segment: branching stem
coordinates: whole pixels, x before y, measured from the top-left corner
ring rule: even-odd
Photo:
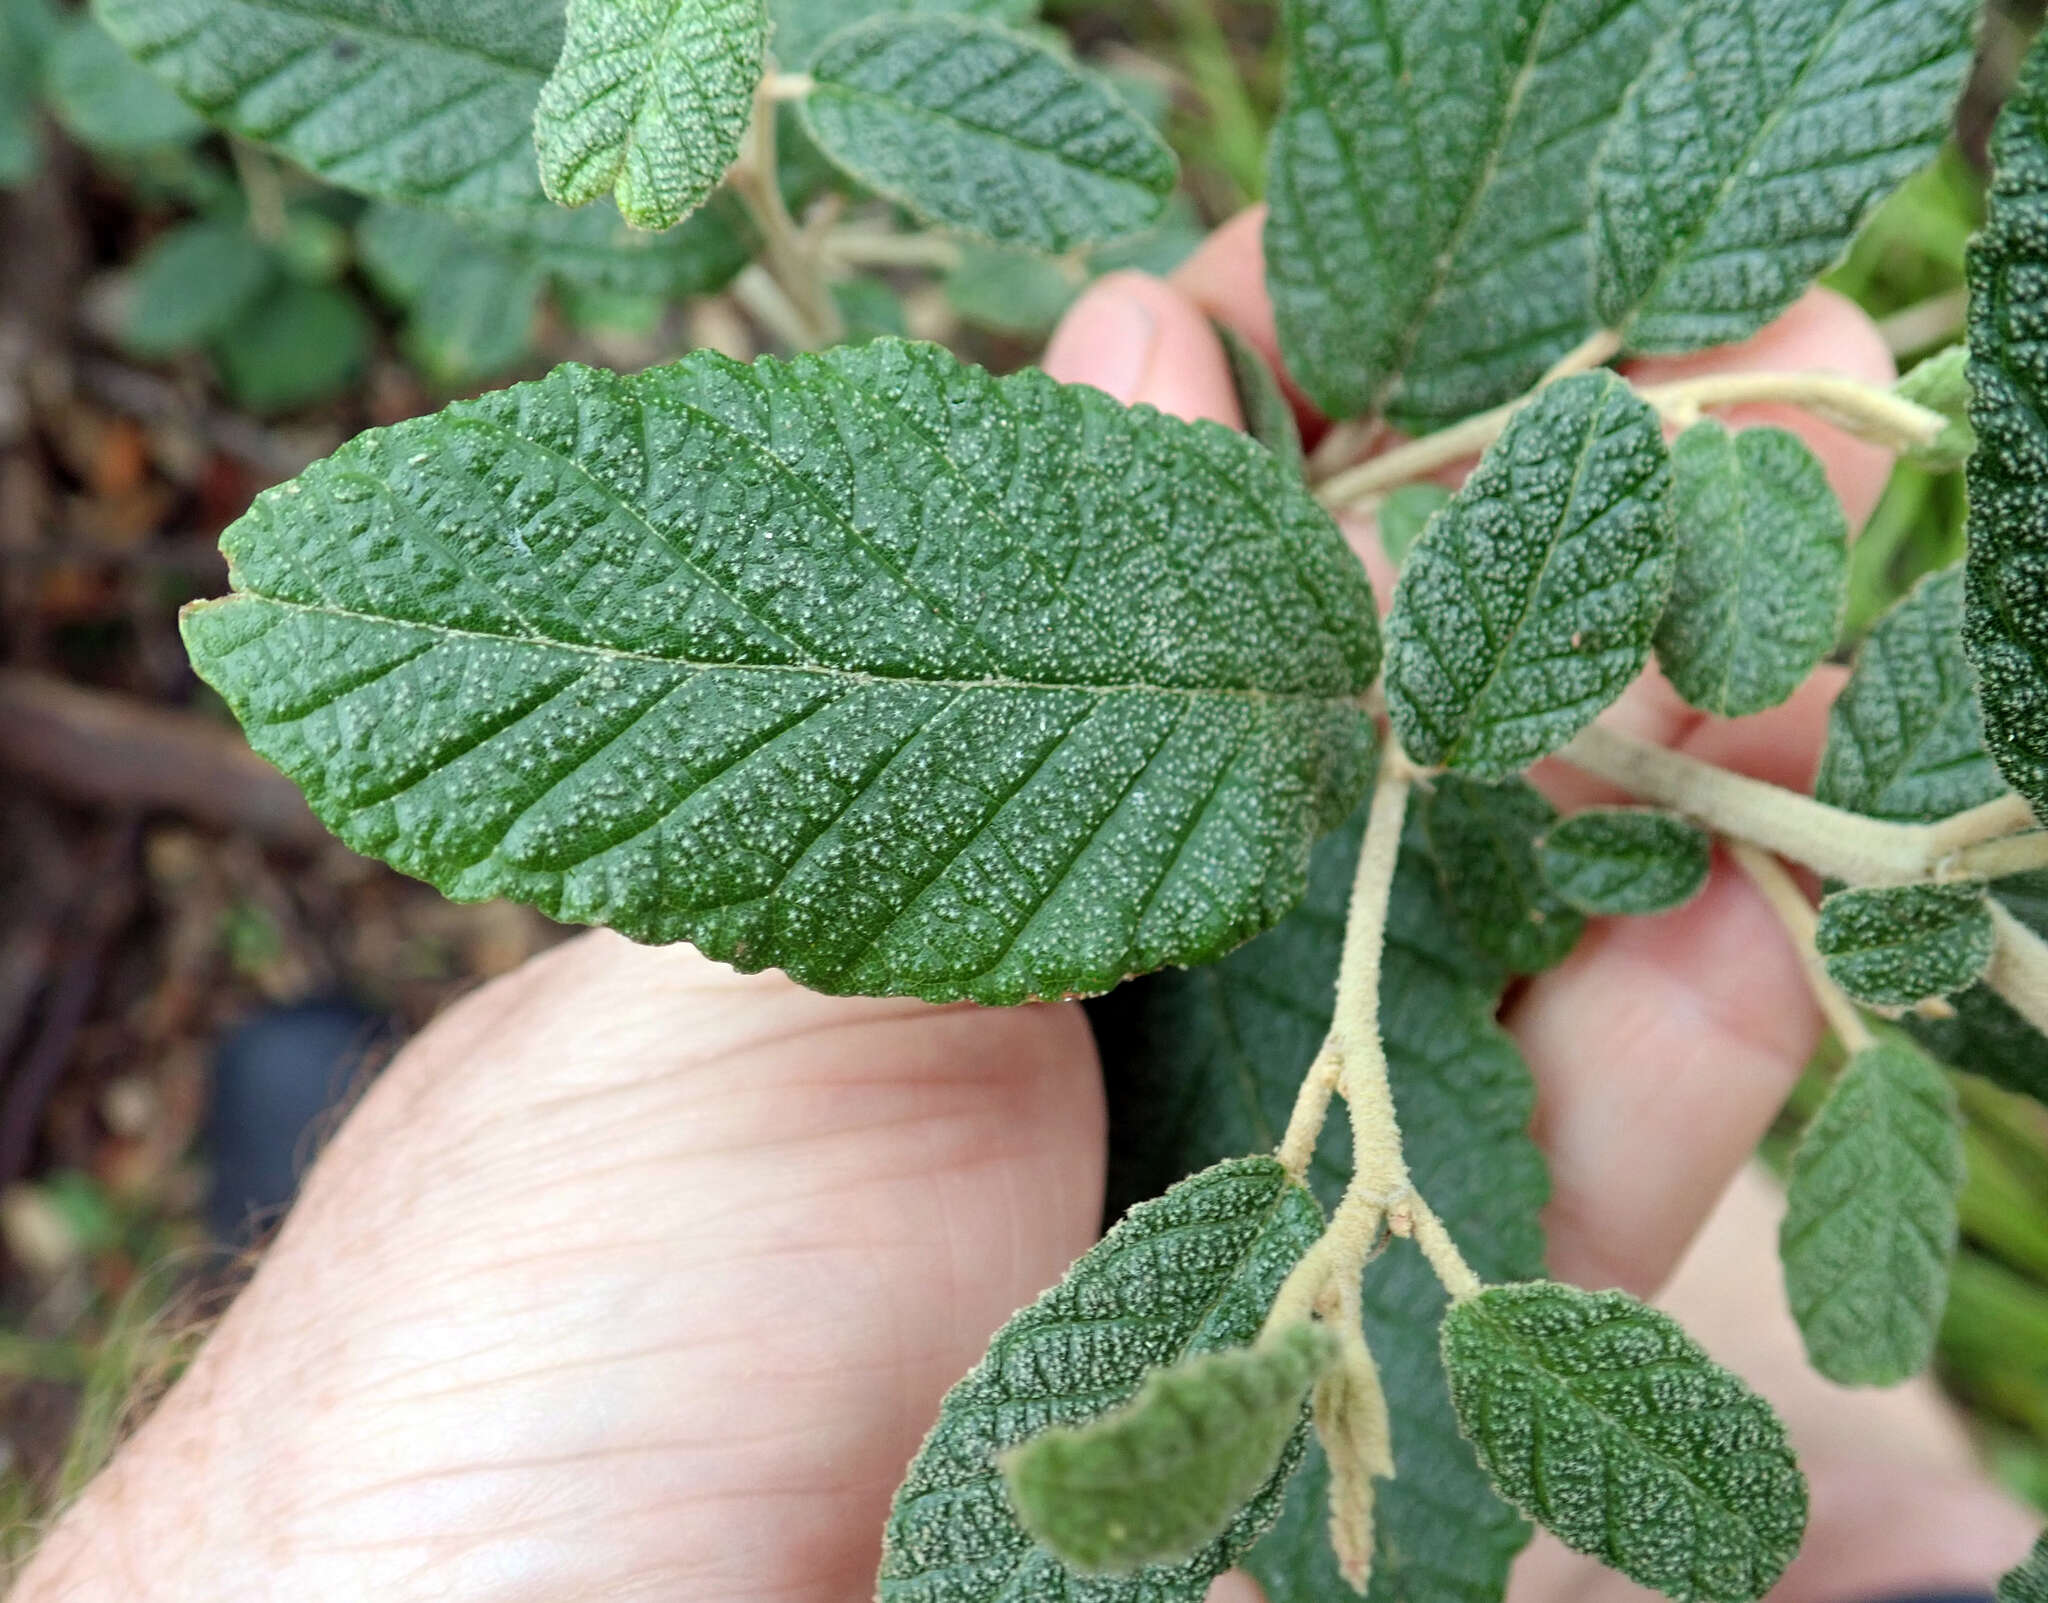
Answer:
[[[1731,841],[1728,848],[1735,861],[1760,891],[1792,939],[1812,992],[1829,1026],[1848,1051],[1860,1051],[1873,1044],[1873,1038],[1854,1002],[1831,979],[1815,946],[1816,913],[1801,889],[1777,858],[1747,842]]]
[[[776,137],[776,96],[770,88],[783,80],[771,76],[757,89],[753,113],[741,157],[731,170],[730,186],[747,209],[762,237],[762,263],[798,314],[806,337],[802,342],[808,349],[830,344],[844,336],[844,326],[820,266],[788,210],[779,184]]]
[[[850,267],[911,268],[951,271],[960,267],[964,256],[959,242],[941,235],[925,233],[897,233],[871,228],[843,228],[828,234],[823,241],[823,250],[830,261]]]
[[[1946,424],[1941,415],[1880,388],[1838,375],[1801,372],[1723,373],[1639,389],[1639,393],[1669,422],[1682,428],[1708,409],[1769,400],[1800,407],[1852,433],[1896,451],[1934,441]],[[1340,510],[1473,457],[1497,440],[1517,411],[1537,392],[1522,397],[1325,478],[1316,489],[1325,506]]]
[[[2037,1029],[2048,1034],[2048,944],[1994,898],[1988,899],[1996,939],[1993,958],[1985,977],[1986,984]]]
[[[1979,843],[1994,842],[2005,852],[2000,836],[2033,823],[2024,801],[2011,795],[1934,824],[1907,824],[1868,818],[1594,724],[1558,753],[1565,762],[1646,801],[1686,814],[1717,833],[1754,844],[1827,875],[1860,885],[1891,885],[1979,876],[1994,856]]]

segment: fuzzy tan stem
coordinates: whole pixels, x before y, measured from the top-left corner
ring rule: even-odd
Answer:
[[[2048,944],[1993,897],[1987,903],[1992,919],[1996,939],[1993,958],[1984,980],[1991,988],[2040,1032],[2048,1033]]]
[[[1454,1303],[1467,1301],[1483,1289],[1483,1283],[1461,1254],[1447,1228],[1432,1208],[1417,1194],[1409,1202],[1412,1237]]]
[[[1873,1044],[1873,1038],[1854,1002],[1830,978],[1814,943],[1818,917],[1801,889],[1778,859],[1746,842],[1730,841],[1731,856],[1760,891],[1792,939],[1811,990],[1832,1031],[1850,1052],[1859,1052]]]
[[[776,136],[776,102],[768,87],[776,80],[765,78],[757,94],[741,157],[730,172],[730,187],[747,209],[762,237],[762,263],[800,316],[805,336],[800,345],[808,349],[828,345],[844,337],[844,325],[823,275],[786,206],[779,184]]]

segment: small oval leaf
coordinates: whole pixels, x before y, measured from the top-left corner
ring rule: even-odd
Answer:
[[[1648,808],[1592,809],[1575,814],[1548,831],[1538,843],[1538,861],[1545,880],[1567,904],[1589,915],[1649,915],[1669,911],[1691,900],[1704,887],[1711,865],[1711,839],[1686,818]]]
[[[1071,1569],[1085,1574],[1126,1574],[1152,1563],[1181,1563],[1221,1535],[1272,1474],[1300,1427],[1308,1391],[1336,1354],[1336,1342],[1329,1329],[1297,1324],[1267,1343],[1200,1354],[1149,1374],[1132,1402],[1080,1425],[1053,1427],[998,1458],[1020,1524]]]
[[[1796,435],[1778,428],[1749,428],[1735,433],[1708,419],[1687,429],[1672,447],[1674,522],[1678,555],[1671,600],[1655,634],[1658,659],[1671,684],[1690,705],[1722,717],[1741,717],[1778,705],[1797,689],[1834,644],[1846,600],[1848,523],[1818,460]]]
[[[1616,376],[1600,372],[1564,379],[1543,389],[1513,420],[1450,503],[1431,519],[1404,567],[1388,623],[1387,699],[1403,749],[1421,764],[1451,766],[1483,779],[1504,779],[1569,742],[1640,673],[1671,588],[1673,569],[1669,461],[1656,414]]]
[[[1566,1544],[1683,1603],[1752,1603],[1774,1584],[1798,1548],[1807,1520],[1806,1486],[1770,1405],[1712,1360],[1670,1317],[1618,1291],[1588,1292],[1548,1281],[1490,1288],[1450,1310],[1443,1323],[1443,1356],[1460,1422],[1499,1490]]]
[[[857,180],[939,226],[1052,253],[1140,231],[1159,217],[1177,179],[1177,159],[1148,123],[1102,82],[1035,42],[995,25],[956,16],[878,17],[835,34],[811,66],[815,86],[802,102],[805,123],[821,149]]]
[[[1943,1069],[1903,1040],[1889,1039],[1855,1054],[1808,1127],[1793,1158],[1780,1243],[1789,1300],[1814,1368],[1841,1385],[1895,1385],[1922,1370],[1932,1358],[1958,1235],[1957,1197],[1965,1175],[1958,1098]]]
[[[1928,998],[1952,995],[1981,979],[1991,960],[1996,939],[1982,884],[1960,883],[1864,888],[1843,891],[1827,897],[1821,906],[1815,943],[1830,976],[1848,995],[1873,1007],[1909,1007]]]
[[[738,155],[764,65],[769,20],[762,0],[568,0],[563,51],[537,100],[534,133],[543,187],[556,202],[575,208],[613,190],[626,221],[644,229],[665,230],[702,204]]]

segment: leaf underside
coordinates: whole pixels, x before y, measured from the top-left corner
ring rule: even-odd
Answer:
[[[1372,734],[1360,703],[1378,659],[1370,586],[1325,513],[1252,441],[1026,372],[998,381],[933,347],[888,341],[747,368],[706,351],[632,378],[575,368],[361,438],[259,501],[223,538],[238,594],[185,614],[193,661],[343,840],[465,900],[503,895],[652,942],[682,939],[748,970],[775,965],[815,989],[1004,1002],[1106,989],[1135,971],[1215,957],[1278,919],[1301,893],[1310,846],[1361,794]]]
[[[1004,243],[1053,252],[1137,232],[1158,219],[1177,179],[1177,159],[1151,126],[1105,85],[1034,42],[997,25],[934,14],[914,18],[882,17],[837,33],[810,68],[816,85],[802,102],[805,124],[820,148],[861,183],[938,225]]]
[[[1363,810],[1317,848],[1306,901],[1273,931],[1213,966],[1156,974],[1091,1005],[1111,1097],[1111,1198],[1139,1196],[1225,1154],[1274,1146],[1301,1078],[1328,1028],[1349,893],[1363,826]],[[1539,1215],[1548,1191],[1541,1154],[1528,1135],[1534,1093],[1527,1067],[1493,1016],[1505,973],[1458,934],[1418,821],[1405,836],[1391,901],[1382,990],[1382,1023],[1406,1154],[1414,1176],[1482,1276],[1518,1280],[1543,1272]],[[1495,1498],[1452,1416],[1436,1342],[1444,1295],[1418,1254],[1398,1246],[1375,1262],[1363,1284],[1367,1327],[1391,1412],[1398,1476],[1378,1484],[1371,1603],[1472,1603],[1499,1596],[1529,1529]],[[1324,1603],[1348,1595],[1328,1538],[1329,1467],[1313,1442],[1278,1522],[1244,1561],[1271,1603]],[[1329,1120],[1309,1175],[1319,1197],[1333,1206],[1351,1169],[1346,1122]]]
[[[1976,670],[1989,747],[2009,783],[2041,813],[2048,804],[2048,351],[2040,337],[2042,282],[2048,274],[2048,51],[2033,49],[1993,131],[1994,172],[1984,224],[1968,252],[1970,419],[1979,440],[1968,466],[1968,547],[1965,641]]]
[[[1970,64],[1975,0],[1823,0],[1790,6],[1779,0],[1732,0],[1694,8],[1660,41],[1615,118],[1592,177],[1598,317],[1637,351],[1684,351],[1738,341],[1762,327],[1840,257],[1865,215],[1897,184],[1932,157],[1944,136]]]
[[[1135,1395],[1146,1373],[1196,1354],[1243,1346],[1255,1336],[1284,1276],[1322,1231],[1321,1209],[1270,1157],[1226,1160],[1134,1209],[1055,1286],[999,1329],[980,1364],[950,1391],[895,1500],[886,1529],[878,1603],[1200,1603],[1212,1577],[1235,1561],[1273,1518],[1306,1433],[1298,1430],[1273,1475],[1224,1533],[1183,1564],[1149,1566],[1126,1578],[1078,1578],[1017,1524],[1008,1502],[996,1457],[1047,1427],[1089,1420]]]
[[[1834,644],[1846,600],[1848,522],[1819,462],[1795,434],[1776,428],[1749,428],[1735,433],[1708,419],[1687,429],[1672,447],[1674,521],[1678,555],[1671,600],[1655,635],[1659,663],[1681,696],[1692,706],[1723,717],[1745,716],[1778,705],[1793,693]]]
[[[1984,887],[1976,882],[1866,888],[1843,891],[1827,897],[1821,908],[1814,942],[1832,980],[1851,996],[1875,1007],[1909,1007],[1925,999],[1953,994],[1980,980],[1991,960],[1995,938]]]
[[[1941,414],[1948,422],[1932,445],[1917,446],[1907,452],[1904,459],[1933,471],[1947,471],[1963,466],[1976,446],[1975,434],[1968,420],[1969,387],[1967,373],[1969,354],[1966,344],[1955,344],[1919,362],[1893,387],[1895,395]]]
[[[1269,1342],[1201,1354],[1148,1376],[1134,1400],[1116,1413],[1035,1436],[1001,1460],[1012,1504],[1024,1528],[1072,1569],[1091,1574],[1127,1574],[1149,1563],[1181,1563],[1218,1537],[1269,1479],[1299,1432],[1311,1386],[1335,1355],[1335,1339],[1323,1325],[1296,1325]]]
[[[1780,1243],[1789,1299],[1815,1369],[1844,1385],[1893,1385],[1919,1372],[1932,1358],[1958,1235],[1957,1197],[1965,1172],[1956,1093],[1941,1067],[1903,1041],[1888,1040],[1855,1054],[1804,1134],[1793,1161]]]
[[[1545,880],[1565,903],[1589,915],[1651,915],[1671,910],[1691,900],[1704,887],[1711,867],[1711,842],[1706,833],[1684,818],[1652,809],[1616,808],[1581,811],[1548,830],[1538,846],[1538,863]]]
[[[768,20],[762,0],[568,0],[563,50],[536,102],[534,134],[543,186],[551,198],[566,206],[581,206],[612,190],[627,221],[646,229],[667,229],[704,202],[738,155],[765,60]]]
[[[1600,372],[1568,378],[1548,386],[1516,416],[1449,505],[1432,518],[1403,570],[1388,623],[1387,700],[1403,748],[1421,764],[1449,766],[1483,779],[1505,779],[1569,741],[1641,673],[1674,573],[1669,464],[1656,415],[1618,377]]]
[[[1492,786],[1449,774],[1440,777],[1422,801],[1421,811],[1448,900],[1468,941],[1513,971],[1530,974],[1555,966],[1568,956],[1584,929],[1584,916],[1558,895],[1539,867],[1535,843],[1557,823],[1557,812],[1540,793],[1519,778]]]
[[[1594,328],[1589,173],[1606,127],[1678,6],[1671,0],[1288,0],[1286,99],[1268,156],[1267,275],[1289,371],[1332,417],[1382,410],[1412,433],[1449,422],[1518,395]]]
[[[464,5],[394,7],[379,0],[98,0],[97,14],[127,49],[212,119],[248,138],[269,142],[322,179],[375,196],[479,213],[547,207],[534,155],[532,125],[537,96],[562,49],[564,0],[468,0]]]
[[[1769,1590],[1799,1547],[1807,1515],[1806,1488],[1771,1407],[1709,1358],[1673,1320],[1620,1292],[1588,1292],[1549,1282],[1491,1287],[1445,1315],[1443,1355],[1460,1421],[1498,1486],[1568,1545],[1683,1603],[1749,1603]]]

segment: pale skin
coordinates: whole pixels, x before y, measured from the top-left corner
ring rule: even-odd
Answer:
[[[998,1011],[816,996],[773,974],[740,976],[681,947],[648,950],[601,932],[578,937],[454,1006],[398,1057],[324,1153],[275,1245],[190,1372],[49,1537],[16,1602],[575,1603],[850,1603],[870,1596],[888,1498],[938,1405],[1002,1319],[1052,1281],[1096,1237],[1103,1189],[1105,1112],[1086,1021],[1072,1004]],[[1567,964],[1521,988],[1505,1014],[1538,1079],[1537,1129],[1553,1164],[1549,1262],[1561,1278],[1652,1293],[1727,1195],[1671,1295],[1720,1354],[1763,1384],[1788,1416],[1814,1485],[1814,1530],[1777,1603],[1839,1603],[1912,1584],[1986,1585],[2024,1552],[2035,1523],[1982,1479],[1930,1390],[1846,1398],[1802,1370],[1769,1260],[1770,1196],[1742,1168],[1819,1037],[1820,1021],[1784,932],[1753,888],[1724,862],[1698,901],[1661,919],[1597,925]],[[1252,213],[1220,231],[1172,284],[1119,274],[1077,305],[1047,353],[1051,372],[1180,414],[1240,422],[1208,311],[1272,349]],[[1777,711],[1733,724],[1701,719],[1651,675],[1609,716],[1622,727],[1785,785],[1808,784],[1839,675],[1829,672]],[[1818,290],[1748,346],[1679,368],[1824,368],[1883,382],[1890,358],[1860,313]],[[1519,1566],[1511,1603],[1616,1603],[1648,1595],[1540,1543]],[[1821,456],[1854,521],[1875,504],[1887,458],[1825,425],[1749,407],[1732,420],[1795,423]],[[1540,776],[1561,802],[1607,798],[1562,770]],[[1389,576],[1367,526],[1349,530],[1386,596]],[[1257,1589],[1238,1575],[1220,1580],[1211,1603],[1251,1603]]]

